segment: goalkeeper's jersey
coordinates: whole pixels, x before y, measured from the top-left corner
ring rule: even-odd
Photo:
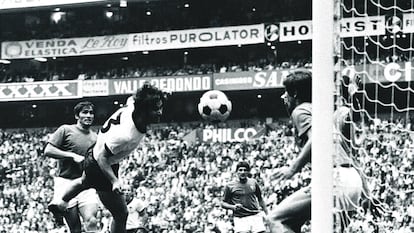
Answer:
[[[353,162],[351,155],[352,153],[351,142],[350,137],[351,139],[351,129],[352,123],[350,117],[350,109],[347,107],[339,107],[334,113],[333,117],[334,119],[334,133],[333,137],[334,141],[334,151],[333,162],[334,166],[338,166],[346,164],[352,164]]]

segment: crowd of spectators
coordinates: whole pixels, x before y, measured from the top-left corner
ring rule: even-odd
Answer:
[[[119,3],[106,4],[94,4],[84,7],[74,7],[66,6],[40,9],[35,11],[25,10],[6,12],[0,15],[0,40],[23,40],[77,37],[96,36],[114,34],[135,33],[153,31],[177,30],[199,28],[227,26],[242,25],[262,23],[274,23],[283,21],[311,19],[311,2],[295,2],[284,0],[275,1],[271,0],[254,1],[248,0],[242,2],[235,0],[210,0],[209,2],[188,0],[189,1],[175,0],[167,1],[131,1],[127,3],[127,7],[120,7]],[[9,25],[5,22],[14,22]]]
[[[160,66],[123,66],[115,68],[112,67],[80,69],[76,67],[68,67],[58,72],[43,71],[39,70],[25,71],[18,70],[12,71],[6,66],[0,64],[0,83],[13,83],[24,82],[47,81],[72,80],[83,80],[112,79],[135,78],[170,76],[195,75],[209,74],[216,73],[235,72],[252,71],[256,72],[269,70],[290,69],[301,67],[311,68],[312,65],[309,59],[303,59],[295,61],[288,61],[277,63],[272,59],[261,58],[253,61],[239,62],[237,64],[230,62],[222,65],[210,63],[202,64],[191,64],[170,66],[166,65]]]
[[[269,129],[265,135],[247,142],[192,142],[184,140],[184,136],[194,129],[213,126],[198,124],[153,127],[134,153],[121,163],[120,176],[125,184],[131,184],[135,187],[137,197],[145,200],[149,217],[147,224],[148,232],[159,233],[232,232],[232,224],[231,211],[220,207],[223,188],[227,182],[235,177],[235,164],[241,160],[248,161],[252,165],[251,176],[259,180],[269,211],[289,194],[310,182],[310,166],[306,167],[290,180],[282,182],[271,181],[270,176],[274,170],[291,162],[299,150],[295,142],[293,126],[288,122],[281,122],[270,125],[259,123],[247,123],[238,127],[257,126]],[[51,215],[47,210],[47,203],[52,198],[53,177],[56,171],[55,160],[44,157],[42,152],[49,135],[54,130],[50,128],[39,128],[35,129],[0,130],[0,232],[21,233],[66,232],[62,229],[55,227]],[[406,123],[394,124],[389,128],[389,122],[379,121],[366,127],[367,136],[362,145],[358,159],[359,165],[364,168],[373,196],[382,201],[387,213],[381,216],[373,216],[368,210],[359,212],[354,216],[349,232],[392,232],[405,233],[414,231],[413,175],[411,170],[414,160],[413,156],[414,152],[412,135],[406,129]],[[111,217],[107,210],[103,209],[98,214],[99,223],[103,233],[107,233]],[[310,232],[310,222],[303,227],[302,232]]]

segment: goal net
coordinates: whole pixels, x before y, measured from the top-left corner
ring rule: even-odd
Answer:
[[[357,140],[350,141],[352,149],[353,165],[360,173],[367,182],[369,192],[364,192],[364,201],[358,204],[355,212],[347,213],[342,216],[335,216],[334,221],[335,232],[341,232],[340,219],[349,220],[349,224],[342,232],[414,232],[414,181],[414,152],[412,114],[414,110],[414,91],[412,83],[413,75],[413,64],[414,0],[340,0],[338,6],[340,39],[336,42],[337,50],[336,77],[340,80],[346,75],[351,78],[358,74],[362,81],[362,86],[358,92],[360,96],[360,109],[353,109],[363,115],[362,121],[352,123],[357,132],[352,136]],[[340,91],[341,81],[337,81],[336,86],[336,106],[346,105],[352,108],[354,104],[343,98]]]

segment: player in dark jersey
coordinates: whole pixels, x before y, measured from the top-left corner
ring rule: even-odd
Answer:
[[[273,179],[288,179],[301,170],[311,159],[311,133],[312,111],[311,99],[312,93],[312,76],[311,72],[305,69],[298,69],[288,74],[283,83],[285,90],[282,98],[297,131],[297,135],[299,139],[299,143],[302,148],[298,156],[289,167],[284,167],[280,169],[273,174]],[[310,219],[311,211],[311,194],[310,185],[295,192],[282,201],[270,215],[269,219],[271,223],[271,232],[300,232],[303,224]]]
[[[251,178],[247,178],[250,171],[250,165],[246,162],[239,162],[236,167],[238,179],[226,185],[224,192],[224,197],[222,203],[222,207],[224,208],[233,210],[234,230],[236,233],[245,232],[251,232],[256,233],[261,232],[265,232],[266,228],[263,221],[263,216],[260,215],[260,208],[267,214],[267,209],[262,197],[261,191],[257,181]]]
[[[142,88],[137,90],[132,99],[127,105],[114,113],[105,123],[99,132],[95,146],[89,151],[85,160],[85,171],[81,177],[73,181],[69,189],[65,191],[62,199],[48,205],[53,211],[58,213],[65,210],[68,202],[81,191],[90,188],[95,188],[103,205],[111,212],[113,219],[111,229],[111,233],[125,233],[128,213],[127,205],[124,197],[122,193],[122,186],[118,176],[119,162],[129,155],[137,146],[145,135],[148,124],[159,122],[167,98],[167,94],[147,83],[145,83]]]
[[[88,149],[96,143],[97,134],[90,128],[94,119],[94,105],[90,102],[85,101],[77,104],[74,108],[75,117],[77,121],[76,124],[68,125],[66,124],[59,127],[50,137],[44,151],[45,155],[58,160],[58,167],[57,177],[54,178],[54,199],[60,199],[63,195],[63,190],[67,187],[71,180],[81,177],[82,173],[82,163]],[[96,215],[98,208],[99,202],[95,189],[89,189],[80,193],[69,202],[68,209],[63,215],[69,228],[71,233],[80,233],[82,228],[80,216],[81,216],[87,231],[96,230],[91,228],[96,222]],[[56,215],[55,218],[58,225],[63,225],[63,217]]]

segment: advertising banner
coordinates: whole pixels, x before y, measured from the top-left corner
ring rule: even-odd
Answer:
[[[205,91],[212,89],[212,76],[210,75],[197,76],[197,75],[179,76],[157,77],[143,77],[141,78],[127,79],[109,80],[109,95],[118,95],[131,94],[138,88],[142,87],[144,83],[148,81],[153,85],[163,90],[167,90],[173,92]]]
[[[404,33],[413,33],[414,31],[414,15],[412,14],[404,14],[403,17],[403,21],[402,19],[401,25],[398,24],[399,22],[397,18],[395,22],[390,22],[392,25],[397,26],[395,27],[401,26]]]
[[[165,31],[161,32],[141,33],[129,34],[129,46],[131,51],[136,51],[173,49],[199,47],[211,47],[218,46],[239,45],[264,43],[264,24],[258,24],[254,25],[236,26],[230,27],[210,28],[186,30]]]
[[[218,73],[214,73],[213,78],[213,89],[226,91],[229,90],[247,90],[260,89],[279,88],[283,87],[282,83],[284,77],[288,74],[289,70],[271,70],[267,71],[263,71],[257,72],[252,71],[244,72],[236,72]]]
[[[24,41],[4,42],[1,45],[1,55],[2,59],[16,59],[42,57],[62,57],[75,56],[90,55],[128,52],[127,41],[128,43],[128,35],[115,35],[111,36],[104,36],[81,38],[53,39]]]
[[[280,22],[280,30],[279,28],[280,35],[279,39],[281,42],[288,41],[307,40],[311,40],[312,38],[312,21],[310,20],[304,20],[302,21]]]
[[[49,6],[53,6],[69,4],[89,3],[96,2],[102,2],[106,0],[52,0],[54,1],[48,0],[1,0],[0,3],[0,10],[10,9],[23,8],[34,7]]]
[[[264,135],[266,130],[265,127],[253,127],[249,128],[223,128],[207,129],[203,129],[198,131],[198,137],[200,141],[207,142],[234,142],[232,141],[240,142],[252,140],[261,136]]]
[[[18,41],[1,42],[1,59],[17,59],[41,57],[57,57],[78,56],[104,54],[124,53],[129,52],[159,50],[201,47],[208,47],[232,45],[240,45],[264,43],[264,24],[259,24],[255,25],[240,26],[185,30],[181,30],[158,32],[138,33],[102,36],[78,38],[50,39],[42,40]]]
[[[52,82],[43,82],[21,83],[16,83],[0,84],[0,101],[16,101],[39,100],[64,99],[81,98],[81,94],[79,88],[79,81],[56,81]]]
[[[340,37],[358,37],[376,35],[381,35],[385,34],[385,27],[386,23],[385,20],[385,16],[371,16],[367,17],[359,17],[345,18],[341,19],[340,24]]]
[[[93,96],[108,96],[109,94],[109,80],[107,79],[102,79],[100,80],[86,80],[81,82],[82,86],[82,95],[86,97]]]
[[[376,35],[384,35],[386,32],[386,25],[385,16],[370,16],[368,17],[359,17],[345,18],[341,19],[340,24],[340,37],[354,37]],[[283,42],[287,41],[308,40],[312,39],[312,20],[304,20],[302,21],[280,22],[279,29],[279,41]]]
[[[406,82],[413,81],[414,74],[413,73],[412,62],[400,62],[398,63],[381,63],[365,65],[360,65],[345,67],[342,71],[343,74],[352,77],[356,73],[361,74],[364,79],[364,82],[367,83],[382,82],[380,83],[389,82]]]

